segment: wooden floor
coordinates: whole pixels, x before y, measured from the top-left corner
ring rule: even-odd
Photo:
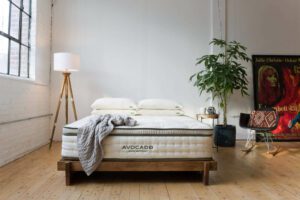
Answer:
[[[284,150],[275,157],[272,157],[264,153],[266,149],[264,145],[260,144],[255,150],[247,155],[240,152],[241,143],[238,143],[237,148],[220,148],[218,153],[215,153],[215,158],[218,162],[218,172],[211,172],[210,182],[211,186],[204,186],[201,182],[201,173],[107,173],[95,174],[88,178],[83,174],[78,174],[75,178],[75,182],[73,186],[65,186],[64,172],[58,172],[56,169],[56,163],[60,157],[60,143],[55,143],[51,151],[48,151],[46,146],[1,168],[0,169],[0,200],[51,199],[99,199],[108,200],[112,199],[129,200],[139,199],[144,200],[168,200],[207,199],[212,200],[219,199],[238,200],[242,199],[253,200],[257,199],[270,200],[282,199],[287,200],[300,199],[300,143],[280,143]]]

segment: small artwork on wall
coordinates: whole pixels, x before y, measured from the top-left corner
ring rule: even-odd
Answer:
[[[255,109],[265,108],[269,108],[271,107],[277,110],[280,116],[278,127],[272,132],[276,140],[300,140],[300,124],[298,123],[290,129],[288,126],[289,122],[300,112],[300,56],[267,55],[253,55],[253,69],[254,87]]]

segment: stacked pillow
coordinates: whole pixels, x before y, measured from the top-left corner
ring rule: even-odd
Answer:
[[[137,113],[137,108],[136,104],[132,100],[125,98],[99,98],[101,99],[97,99],[91,106],[92,110],[93,108],[92,114],[119,114],[136,115]]]
[[[182,106],[176,102],[170,100],[162,99],[147,99],[140,101],[137,106],[132,100],[127,98],[100,98],[95,101],[91,106],[92,110],[93,108],[92,114],[119,114],[136,115],[140,115],[173,116],[177,116],[184,115],[184,112],[182,110]]]
[[[138,109],[137,113],[140,115],[158,115],[173,116],[177,116],[184,115],[184,113],[182,110],[182,106],[176,102],[174,101],[163,99],[144,99],[146,100],[141,100],[138,104]]]

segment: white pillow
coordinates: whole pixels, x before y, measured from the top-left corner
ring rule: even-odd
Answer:
[[[105,109],[103,110],[93,110],[91,113],[91,114],[96,115],[112,114],[123,114],[130,115],[132,116],[137,115],[137,111],[135,110],[109,110]]]
[[[177,110],[179,109],[175,110],[176,109],[170,110],[164,110],[158,109],[160,110],[148,109],[141,109],[137,111],[137,115],[143,115],[160,116],[180,116],[184,115],[184,112],[181,110]]]
[[[178,109],[182,109],[182,106],[176,102],[174,101],[163,99],[143,99],[145,100],[141,100],[138,104],[138,108],[141,109],[154,109],[167,110]]]
[[[131,100],[126,98],[99,98],[101,99],[97,99],[91,106],[92,109],[106,109],[110,110],[131,109],[137,109],[137,107],[135,103]]]

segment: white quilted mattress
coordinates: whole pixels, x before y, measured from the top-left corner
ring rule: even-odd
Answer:
[[[185,116],[133,116],[137,121],[139,125],[132,127],[122,126],[116,127],[112,133],[104,139],[102,143],[104,150],[104,158],[107,159],[185,159],[204,159],[212,157],[212,129],[209,125]],[[76,122],[65,126],[63,130],[62,145],[62,156],[65,158],[78,158],[77,141],[77,133],[78,127],[82,126],[90,117],[86,117]]]

